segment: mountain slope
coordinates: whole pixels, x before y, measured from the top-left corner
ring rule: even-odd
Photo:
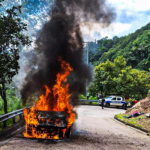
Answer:
[[[123,55],[127,62],[127,65],[129,65],[135,68],[142,70],[146,70],[148,71],[150,67],[150,23],[138,30],[136,32],[120,38],[116,37],[116,36],[112,39],[104,38],[98,41],[99,45],[99,47],[94,54],[90,52],[90,62],[95,66],[102,62],[106,61],[108,59],[112,61],[117,57],[121,55]]]

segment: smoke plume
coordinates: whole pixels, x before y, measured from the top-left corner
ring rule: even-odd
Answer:
[[[35,50],[34,54],[35,54],[34,60],[29,61],[32,67],[32,63],[36,64],[39,67],[36,69],[32,69],[28,74],[25,80],[26,81],[21,91],[22,98],[24,105],[29,98],[35,94],[39,95],[44,92],[43,84],[47,85],[51,90],[55,82],[56,78],[56,74],[61,71],[60,61],[59,63],[58,58],[60,55],[63,61],[67,61],[73,69],[68,80],[69,84],[69,92],[71,95],[71,101],[74,106],[77,104],[78,95],[85,92],[86,82],[90,82],[92,79],[92,71],[90,67],[84,63],[84,44],[81,33],[80,28],[80,22],[89,21],[95,21],[103,23],[107,26],[114,20],[115,16],[113,9],[107,6],[105,0],[55,0],[55,3],[50,13],[51,17],[50,21],[46,22],[37,38]]]

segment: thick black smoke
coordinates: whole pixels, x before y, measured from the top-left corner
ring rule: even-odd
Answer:
[[[70,76],[68,80],[69,84],[69,91],[72,95],[71,98],[73,105],[76,105],[77,103],[78,94],[85,93],[86,81],[90,82],[92,79],[92,71],[89,66],[85,65],[83,58],[84,48],[84,44],[80,30],[80,26],[79,25],[80,21],[86,21],[91,20],[101,22],[108,25],[113,21],[115,15],[111,8],[107,7],[105,4],[105,0],[56,0],[52,10],[51,20],[45,24],[38,37],[36,41],[36,46],[35,50],[36,54],[36,62],[39,69],[34,69],[27,75],[26,79],[26,83],[21,91],[22,99],[24,104],[26,103],[27,99],[35,94],[39,95],[44,92],[43,84],[47,85],[51,89],[55,83],[56,77],[56,73],[61,72],[60,63],[58,61],[58,57],[61,56],[63,60],[69,63],[73,69],[73,71]],[[35,60],[33,60],[33,61],[35,65]]]

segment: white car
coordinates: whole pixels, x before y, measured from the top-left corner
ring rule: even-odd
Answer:
[[[124,108],[125,102],[122,97],[118,96],[108,96],[110,97],[106,97],[105,100],[104,106],[108,107],[113,106],[120,107]],[[99,105],[101,105],[102,99],[99,99],[98,102]],[[128,103],[128,105],[129,105],[129,104]]]

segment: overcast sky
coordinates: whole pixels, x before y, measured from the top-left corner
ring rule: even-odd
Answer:
[[[82,29],[85,40],[90,40],[99,39],[103,37],[107,36],[111,38],[116,35],[117,36],[124,36],[134,32],[138,29],[150,22],[150,0],[107,0],[110,5],[115,8],[115,9],[117,16],[116,20],[114,22],[109,28],[105,29],[101,29],[100,25],[98,24],[94,24],[92,30],[88,32],[88,28],[84,27]]]

